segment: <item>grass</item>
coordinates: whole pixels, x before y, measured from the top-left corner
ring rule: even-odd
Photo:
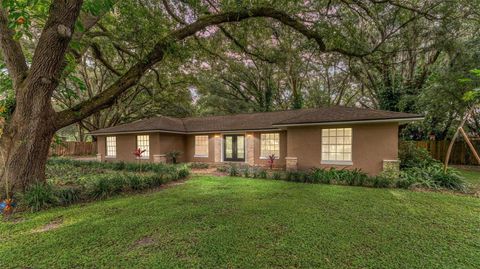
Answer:
[[[463,177],[465,181],[473,186],[480,187],[480,171],[470,170],[462,169],[458,169]]]
[[[201,176],[194,178],[183,184],[157,192],[118,197],[98,202],[19,215],[19,223],[0,223],[0,268],[76,268],[81,267],[94,268],[189,268],[193,267],[212,268],[318,267],[325,268],[480,268],[480,199],[474,197],[430,192],[414,192],[406,190],[306,184],[269,180]]]

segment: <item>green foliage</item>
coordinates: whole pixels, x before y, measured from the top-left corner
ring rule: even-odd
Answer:
[[[176,164],[179,157],[181,156],[182,152],[180,151],[173,151],[166,153],[166,157],[172,162],[170,163]]]
[[[189,163],[188,166],[189,168],[194,169],[207,169],[209,168],[209,164],[208,163],[194,162],[193,163]]]
[[[427,166],[432,165],[439,162],[433,159],[427,150],[422,148],[416,147],[415,142],[409,142],[405,141],[400,144],[399,149],[399,154],[398,152],[400,163],[400,168],[402,169],[416,167],[423,167]]]
[[[241,173],[240,172],[238,168],[237,165],[233,164],[229,166],[227,171],[230,176],[237,176]]]
[[[126,163],[121,162],[115,163],[86,162],[60,158],[51,158],[48,162],[46,172],[49,184],[38,184],[31,187],[24,193],[22,201],[33,211],[37,211],[46,208],[57,205],[69,205],[84,200],[91,200],[107,198],[121,193],[127,191],[139,191],[144,189],[157,187],[174,180],[184,179],[189,176],[190,171],[187,165],[144,164]]]
[[[444,168],[441,164],[436,164],[423,167],[414,167],[402,170],[400,174],[400,182],[401,187],[409,187],[413,185],[422,187],[431,188],[443,188],[461,191],[466,191],[467,187],[464,181],[457,171],[454,169],[449,168],[445,173]]]
[[[60,186],[56,188],[55,189],[55,195],[57,198],[60,205],[70,205],[74,203],[79,202],[82,198],[82,191],[83,191],[80,187],[72,186]]]
[[[59,201],[56,196],[52,185],[48,184],[37,183],[29,186],[26,190],[23,195],[23,200],[30,209],[33,212],[48,208],[57,205]]]

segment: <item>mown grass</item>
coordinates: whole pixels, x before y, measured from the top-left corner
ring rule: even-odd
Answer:
[[[480,187],[480,171],[463,169],[458,169],[466,182],[474,186]]]
[[[428,192],[415,192],[397,189],[377,189],[358,187],[302,184],[282,181],[203,176],[193,178],[184,184],[157,192],[113,198],[103,201],[34,213],[23,213],[17,223],[0,223],[0,268],[80,268],[171,268],[175,267],[230,268],[304,267],[337,268],[480,268],[480,199],[474,197]]]

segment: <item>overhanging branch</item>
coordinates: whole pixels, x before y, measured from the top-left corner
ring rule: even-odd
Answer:
[[[28,71],[28,68],[20,43],[13,38],[14,33],[13,30],[8,27],[8,18],[7,13],[2,7],[3,0],[0,0],[0,46],[8,71],[13,82],[14,89],[25,79]]]
[[[322,37],[319,33],[305,25],[295,18],[281,11],[271,8],[264,7],[253,9],[222,13],[203,17],[192,23],[172,32],[167,36],[158,42],[148,54],[135,64],[123,75],[119,79],[103,92],[86,101],[82,102],[72,108],[57,113],[57,129],[76,122],[104,108],[108,107],[114,103],[116,98],[132,86],[137,84],[146,71],[162,60],[167,49],[176,42],[193,35],[209,26],[217,25],[229,22],[238,22],[246,19],[259,17],[272,18],[294,29],[309,39],[313,39],[317,43],[319,50],[323,52],[330,51],[334,51],[351,56],[356,56],[360,57],[369,53],[358,54],[339,49],[327,49]]]

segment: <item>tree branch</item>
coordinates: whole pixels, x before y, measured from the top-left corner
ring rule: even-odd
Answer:
[[[0,0],[0,47],[5,60],[8,71],[13,82],[13,85],[15,89],[22,83],[26,76],[28,71],[28,68],[20,43],[13,38],[14,33],[13,30],[8,27],[8,16],[6,11],[1,7],[3,2],[4,1]]]
[[[57,113],[56,125],[58,129],[76,122],[96,112],[113,104],[118,96],[135,84],[137,84],[145,72],[158,62],[162,60],[166,51],[170,47],[176,42],[184,39],[209,26],[218,25],[224,23],[241,21],[250,18],[263,17],[272,18],[279,21],[284,24],[291,27],[299,32],[309,39],[315,40],[318,46],[320,51],[325,52],[327,49],[322,36],[318,33],[304,25],[300,21],[281,11],[276,10],[272,8],[265,7],[235,12],[230,12],[202,17],[195,22],[177,30],[173,31],[167,36],[159,41],[149,53],[145,57],[135,64],[123,75],[114,83],[103,92],[86,101],[82,102],[72,108]],[[352,56],[360,56],[365,55],[345,51],[337,48],[336,51]]]

